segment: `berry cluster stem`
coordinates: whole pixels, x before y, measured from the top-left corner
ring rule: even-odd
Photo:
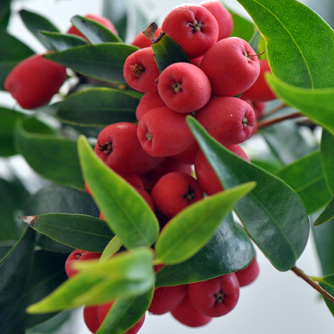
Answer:
[[[261,128],[262,128],[275,124],[279,123],[286,120],[291,119],[303,117],[303,115],[302,114],[297,112],[292,114],[277,118],[268,120],[264,120],[258,123],[258,129]]]
[[[334,297],[330,294],[317,283],[313,280],[300,269],[298,267],[294,266],[291,270],[293,272],[299,277],[301,278],[307,283],[311,286],[317,291],[325,298],[334,304]]]

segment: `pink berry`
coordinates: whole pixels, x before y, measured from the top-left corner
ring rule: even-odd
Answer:
[[[246,286],[250,284],[255,281],[259,274],[259,266],[255,256],[254,258],[249,265],[245,268],[240,270],[235,273],[238,279],[240,287]]]

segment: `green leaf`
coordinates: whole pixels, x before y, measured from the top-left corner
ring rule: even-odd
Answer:
[[[4,30],[0,30],[0,39],[4,46],[5,45],[7,46],[0,49],[0,61],[9,60],[13,61],[14,60],[19,61],[29,57],[33,55],[34,51],[29,47],[21,41],[15,37],[9,34],[5,31]]]
[[[247,41],[250,41],[255,31],[255,27],[253,23],[241,16],[234,12],[231,12],[233,21],[233,30],[231,34],[231,37],[238,37],[243,39]]]
[[[62,122],[79,125],[95,126],[100,127],[104,127],[110,124],[118,122],[135,122],[136,118],[135,114],[136,108],[140,100],[126,92],[109,88],[92,88],[86,90],[80,91],[71,95],[60,103],[57,115]]]
[[[334,193],[334,175],[333,171],[334,161],[334,138],[333,134],[325,130],[324,129],[322,133],[321,144],[321,159],[323,171],[328,187],[330,190],[333,195]]]
[[[64,264],[68,255],[59,254],[52,252],[48,252],[41,250],[35,251],[34,259],[28,286],[24,294],[21,308],[23,309],[43,298],[54,290],[66,280],[67,276],[65,272]],[[24,324],[26,329],[33,327],[55,316],[54,312],[49,314],[37,315],[31,315],[25,314]]]
[[[24,294],[28,285],[28,278],[30,273],[30,269],[33,261],[33,251],[35,236],[35,232],[28,228],[27,228],[15,245],[0,262],[0,305],[1,313],[0,311],[1,331],[4,333],[24,333],[24,321],[25,313],[22,307],[22,302]]]
[[[84,182],[82,178],[78,156],[76,142],[52,135],[52,131],[36,119],[29,119],[25,121],[18,121],[15,136],[16,143],[18,150],[23,156],[30,166],[40,175],[57,183],[68,185],[72,185],[80,188],[84,188]]]
[[[88,18],[82,16],[76,15],[71,20],[72,24],[93,44],[98,44],[108,42],[122,42],[122,40],[109,29],[97,22]]]
[[[323,275],[334,274],[334,220],[321,225],[316,226],[312,226],[312,230],[317,251],[320,262]],[[312,221],[316,219],[312,215]]]
[[[149,249],[139,248],[138,249],[118,254],[112,257],[109,261],[101,263],[93,260],[79,263],[77,261],[75,268],[82,270],[63,284],[56,290],[43,300],[35,304],[31,305],[28,309],[28,313],[44,313],[77,307],[83,305],[95,305],[105,303],[113,300],[116,298],[126,298],[140,295],[152,288],[154,284],[154,274],[152,269],[153,253]]]
[[[152,43],[152,47],[156,62],[158,68],[160,72],[170,65],[176,62],[182,62],[191,63],[188,57],[181,47],[174,41],[171,37],[164,33],[160,38]]]
[[[113,232],[119,236],[126,248],[133,248],[141,246],[150,246],[156,241],[159,231],[159,225],[156,216],[144,199],[140,196],[136,190],[117,174],[113,171],[99,158],[95,154],[85,137],[81,136],[78,141],[78,148],[83,174],[88,183],[93,197],[105,216],[108,223]]]
[[[254,257],[254,248],[249,238],[242,227],[234,222],[231,212],[224,219],[218,228],[212,239],[197,253],[192,257],[184,262],[176,265],[166,265],[157,272],[157,278],[156,287],[163,286],[171,286],[183,284],[187,284],[206,280],[239,270],[245,267],[251,262]]]
[[[115,0],[111,1],[107,0],[103,0],[103,8],[102,12],[104,17],[108,18],[114,25],[120,37],[124,40],[125,40],[128,29],[127,28],[129,10],[132,6],[122,0]],[[134,17],[131,17],[131,22],[133,18]]]
[[[266,0],[237,0],[246,9],[257,25],[260,32],[264,37],[267,43],[267,55],[273,74],[280,79],[292,85],[307,88],[321,88],[334,86],[334,36],[333,32],[327,23],[321,19],[318,15],[306,6],[298,1],[284,0],[272,0],[269,2]],[[318,51],[321,44],[321,52]]]
[[[3,0],[0,4],[0,28],[5,30],[8,24],[11,12],[10,7],[11,0]]]
[[[60,213],[56,214],[51,214],[32,216],[21,216],[20,219],[29,224],[29,226],[38,232],[41,233],[58,242],[66,245],[75,249],[97,252],[102,252],[114,235],[110,230],[107,224],[103,220],[87,215],[78,215]]]
[[[34,12],[26,10],[20,10],[19,13],[22,20],[25,25],[30,32],[49,50],[53,50],[53,46],[47,41],[39,35],[39,31],[46,30],[44,31],[55,32],[60,32],[56,26],[46,18]]]
[[[240,186],[214,195],[197,202],[182,211],[169,221],[162,231],[156,243],[155,247],[157,258],[162,262],[166,264],[176,264],[184,261],[188,259],[201,249],[212,237],[223,219],[231,210],[235,203],[248,193],[255,187],[255,182],[240,185]]]
[[[87,45],[87,42],[82,38],[81,37],[69,34],[62,34],[57,32],[39,31],[39,34],[40,38],[45,40],[52,48],[52,50],[58,51],[62,51],[75,47],[85,45]]]
[[[45,58],[56,62],[62,65],[70,68],[74,71],[87,76],[100,80],[109,82],[126,83],[123,74],[123,66],[125,61],[128,56],[138,49],[138,48],[122,43],[104,43],[102,44],[81,46],[59,52],[53,52],[45,55]]]
[[[314,223],[315,226],[317,226],[327,222],[334,219],[334,197],[333,197],[328,204],[324,210],[325,211],[322,211],[320,215],[316,220]]]
[[[277,172],[275,174],[293,188],[301,198],[308,213],[309,214],[313,213],[325,206],[331,198],[331,195],[327,187],[324,177],[321,164],[320,154],[319,150],[306,156],[285,167]]]
[[[0,156],[6,157],[17,154],[17,151],[15,147],[13,138],[15,126],[16,122],[24,117],[22,113],[6,108],[0,107]]]
[[[149,291],[142,295],[124,299],[119,299],[114,302],[104,321],[103,322],[96,333],[98,334],[109,333],[124,333],[131,328],[144,316],[146,311],[150,305],[153,295],[154,289],[149,290]]]
[[[327,276],[322,278],[319,284],[322,287],[333,296],[334,294],[334,275],[329,275]],[[327,299],[323,297],[324,300],[328,308],[334,317],[334,305]]]
[[[188,123],[202,150],[219,178],[226,189],[254,180],[258,184],[254,190],[239,201],[234,208],[250,236],[275,267],[282,272],[294,267],[296,261],[302,253],[308,240],[310,226],[305,208],[297,194],[286,184],[281,180],[256,166],[249,163],[232,153],[207,134],[204,129],[195,119],[188,117]]]
[[[334,134],[334,88],[310,89],[300,88],[288,84],[272,76],[265,76],[274,92],[287,104],[301,110],[299,111],[311,120],[332,132]]]

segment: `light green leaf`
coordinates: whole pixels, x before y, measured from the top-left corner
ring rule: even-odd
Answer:
[[[328,187],[333,195],[334,193],[334,135],[331,133],[325,130],[324,129],[322,133],[321,144],[321,158],[323,171]]]

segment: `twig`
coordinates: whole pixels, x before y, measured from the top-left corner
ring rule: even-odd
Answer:
[[[264,120],[259,122],[257,127],[260,128],[266,127],[283,121],[285,120],[297,118],[301,117],[305,117],[302,114],[298,113],[292,113],[294,114],[287,115],[279,118],[268,120]]]

